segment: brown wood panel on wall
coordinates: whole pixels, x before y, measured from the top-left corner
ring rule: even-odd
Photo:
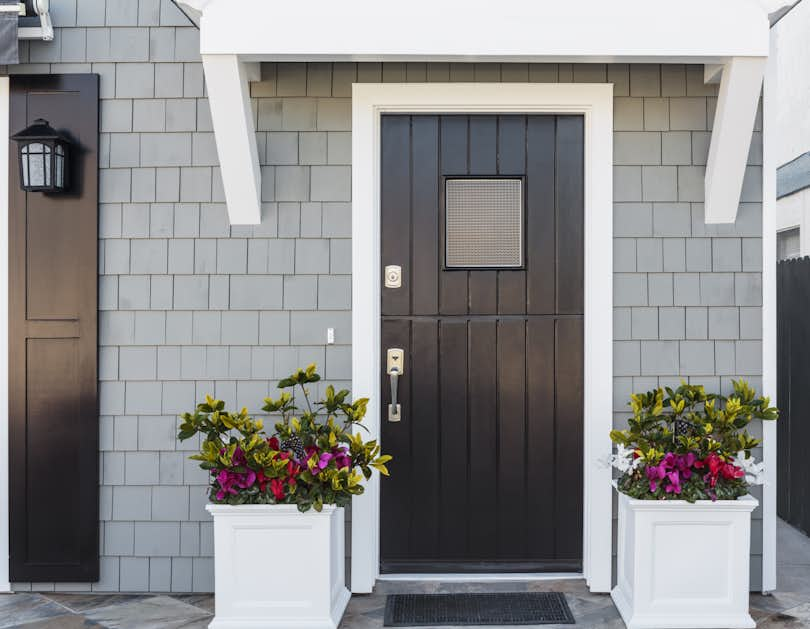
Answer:
[[[97,355],[98,191],[98,75],[15,76],[11,77],[10,128],[14,134],[41,117],[72,140],[68,170],[70,188],[62,194],[27,193],[21,190],[16,142],[9,143],[9,263],[10,571],[12,581],[98,581],[99,509]]]

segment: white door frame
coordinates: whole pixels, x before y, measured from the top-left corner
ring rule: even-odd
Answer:
[[[612,451],[609,433],[612,426],[612,257],[613,84],[531,84],[518,83],[392,84],[354,84],[352,98],[352,389],[357,395],[370,396],[366,425],[372,439],[380,439],[380,306],[382,277],[380,254],[380,122],[382,113],[539,113],[584,114],[585,123],[585,205],[584,422],[584,481],[583,572],[592,592],[609,592],[611,587],[612,543],[612,502],[611,469],[602,462]],[[380,477],[375,474],[367,485],[365,493],[352,501],[352,592],[371,592],[379,573]]]
[[[8,359],[8,286],[9,270],[8,266],[9,236],[8,230],[9,194],[9,147],[8,143],[10,118],[10,77],[0,77],[0,138],[5,138],[5,145],[0,148],[0,460],[4,466],[0,483],[0,593],[12,591],[9,580],[9,560],[10,556],[9,535],[9,464],[8,460],[9,446],[8,438],[9,422],[9,405],[8,386],[9,382]]]

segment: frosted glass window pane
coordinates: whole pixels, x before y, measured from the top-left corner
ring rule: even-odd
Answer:
[[[521,179],[447,179],[446,184],[446,266],[451,268],[482,267],[508,268],[523,266],[523,195]]]

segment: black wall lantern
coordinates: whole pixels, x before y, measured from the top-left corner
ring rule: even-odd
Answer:
[[[20,168],[21,188],[26,191],[63,192],[68,186],[68,152],[70,141],[51,127],[47,120],[37,119],[34,123],[12,137],[18,144],[18,156]]]

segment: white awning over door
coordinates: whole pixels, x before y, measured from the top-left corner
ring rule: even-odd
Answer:
[[[754,0],[571,0],[564,2],[516,0],[411,0],[405,2],[310,0],[177,0],[200,23],[200,42],[227,203],[232,223],[254,224],[260,221],[260,171],[249,97],[249,82],[259,79],[259,61],[401,61],[621,63],[686,63],[706,65],[706,80],[721,82],[706,173],[705,214],[707,223],[727,223],[735,221],[769,46],[768,12],[774,8]]]

